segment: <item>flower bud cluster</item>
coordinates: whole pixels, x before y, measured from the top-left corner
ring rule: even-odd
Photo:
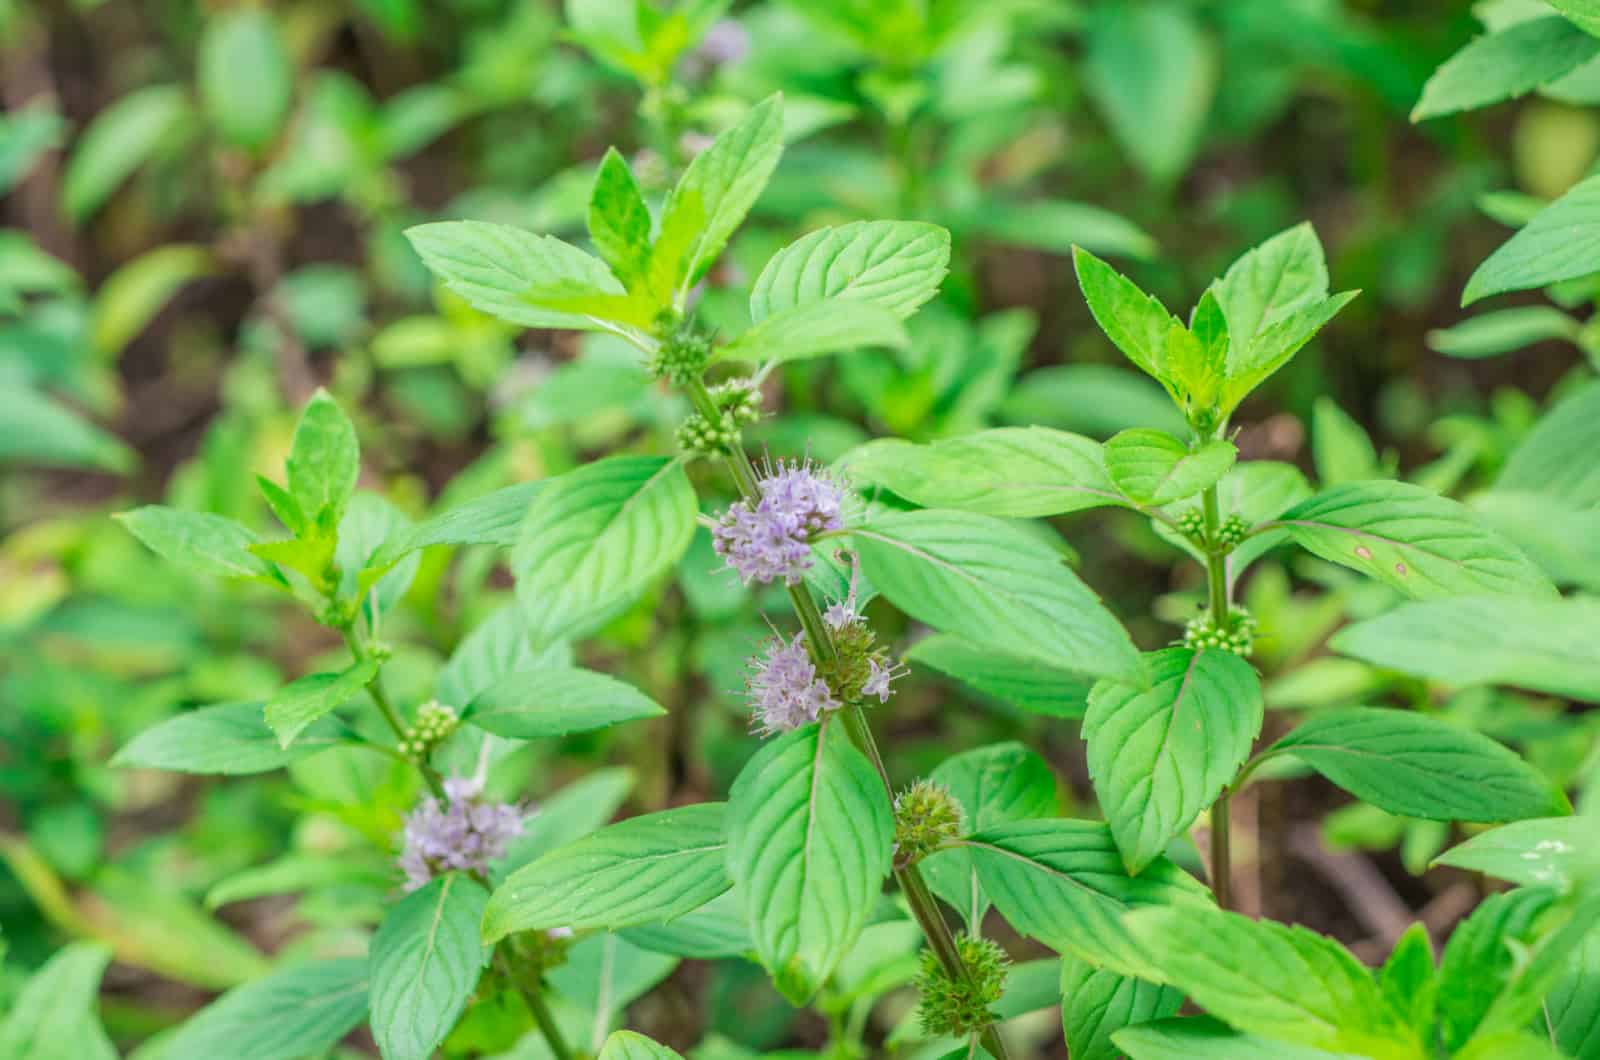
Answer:
[[[399,745],[400,752],[419,761],[424,760],[431,751],[445,740],[458,728],[459,717],[452,708],[432,699],[418,708],[414,722],[405,732]]]
[[[1189,621],[1185,628],[1183,646],[1196,650],[1208,648],[1225,650],[1247,658],[1253,653],[1253,642],[1257,629],[1257,622],[1245,609],[1236,607],[1231,610],[1226,625],[1221,627],[1214,621],[1209,610]]]
[[[1242,543],[1248,534],[1250,528],[1247,522],[1240,516],[1236,514],[1228,517],[1219,529],[1218,538],[1219,543],[1231,549]]]
[[[1177,530],[1200,548],[1219,547],[1224,551],[1230,551],[1244,541],[1249,532],[1249,524],[1239,515],[1231,515],[1220,525],[1213,541],[1206,532],[1204,516],[1199,508],[1191,508],[1180,515],[1177,520]]]
[[[920,778],[909,788],[897,795],[893,804],[895,827],[894,851],[897,868],[913,864],[963,834],[964,809],[945,786]]]
[[[696,326],[693,321],[678,320],[669,315],[658,321],[658,328],[662,334],[649,366],[652,375],[679,386],[700,380],[710,360],[713,348],[711,337]]]
[[[740,440],[742,428],[758,421],[761,416],[761,395],[759,389],[747,379],[736,379],[710,388],[709,393],[719,414],[718,422],[713,422],[700,412],[692,412],[677,429],[676,435],[679,446],[684,450],[706,455],[724,455],[730,453]]]
[[[1009,959],[998,944],[979,936],[965,935],[957,940],[958,951],[969,976],[965,981],[952,978],[931,949],[923,950],[921,971],[916,980],[919,998],[918,1013],[923,1029],[928,1035],[962,1038],[981,1031],[995,1022],[996,1017],[991,1008],[1003,995]]]

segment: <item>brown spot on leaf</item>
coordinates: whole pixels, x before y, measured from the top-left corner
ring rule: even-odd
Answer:
[[[1357,546],[1355,549],[1355,554],[1364,560],[1371,560],[1374,554],[1365,546]]]
[[[1408,573],[1408,567],[1402,562],[1397,562],[1395,565],[1395,570],[1396,574],[1403,577]]]

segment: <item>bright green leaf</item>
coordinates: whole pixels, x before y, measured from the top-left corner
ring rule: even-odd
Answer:
[[[576,668],[546,666],[515,671],[475,696],[462,714],[462,720],[500,736],[526,740],[594,730],[629,721],[664,715],[666,710],[632,686],[609,675]]]
[[[294,69],[279,27],[268,10],[241,7],[208,16],[198,47],[197,70],[199,93],[210,118],[225,139],[238,146],[258,152],[277,135],[286,116],[294,89]]]
[[[1081,718],[1085,710],[1090,683],[1086,678],[1069,671],[975,645],[948,634],[935,634],[918,640],[904,655],[905,660],[926,666],[1020,710],[1051,717],[1072,719]]]
[[[281,689],[268,700],[265,706],[265,720],[277,735],[281,746],[287,749],[310,724],[337,708],[361,692],[377,676],[378,664],[373,659],[365,659],[338,673],[317,673],[303,676]]]
[[[1233,466],[1238,453],[1232,443],[1222,439],[1212,439],[1195,450],[1168,434],[1153,429],[1136,428],[1119,433],[1105,443],[1104,456],[1106,470],[1114,484],[1129,498],[1142,505],[1160,506],[1193,496],[1213,485]]]
[[[150,505],[117,514],[115,518],[146,546],[175,565],[221,577],[278,580],[273,569],[247,548],[258,539],[247,527],[222,516]]]
[[[59,949],[21,988],[11,1000],[11,1009],[0,1025],[0,1056],[8,1060],[116,1060],[118,1054],[101,1026],[96,1013],[101,977],[112,955],[108,948],[95,942],[76,942]]]
[[[616,1031],[607,1038],[596,1060],[682,1060],[681,1055],[673,1050],[633,1032],[625,1031]]]
[[[204,247],[172,244],[153,249],[123,265],[110,275],[94,296],[89,326],[89,338],[96,351],[103,357],[114,358],[139,334],[182,287],[212,270],[214,262],[211,252]]]
[[[643,275],[648,263],[652,221],[649,210],[626,162],[614,147],[606,153],[597,172],[588,207],[587,221],[590,237],[598,253],[627,288],[632,290]]]
[[[763,363],[779,363],[869,347],[903,348],[909,345],[910,338],[896,313],[872,303],[841,298],[781,310],[767,317],[716,351],[714,360],[742,360]]]
[[[481,885],[461,873],[447,873],[401,899],[386,914],[372,940],[369,953],[371,1027],[384,1060],[428,1060],[455,1025],[475,989],[490,953],[480,940],[478,927],[488,897]]]
[[[253,1060],[295,1060],[328,1050],[364,1019],[367,1012],[368,962],[363,958],[342,958],[287,965],[262,978],[233,989],[186,1021],[163,1046],[160,1060],[213,1060],[225,1056],[249,1057]]]
[[[1555,339],[1576,341],[1580,324],[1565,313],[1553,307],[1536,305],[1519,307],[1479,314],[1449,328],[1428,331],[1426,340],[1430,348],[1447,356],[1463,359],[1476,359],[1497,356],[1540,342]]]
[[[1470,279],[1461,297],[1464,306],[1482,298],[1506,292],[1540,287],[1594,273],[1600,258],[1600,176],[1591,176],[1573,187],[1544,209],[1478,267]]]
[[[1174,1016],[1183,1003],[1182,993],[1168,986],[1159,985],[1094,967],[1076,958],[1068,957],[1062,960],[1060,982],[1063,1030],[1072,1060],[1117,1060],[1123,1054],[1113,1043],[1112,1036],[1122,1029]]]
[[[1600,854],[1592,844],[1594,821],[1590,816],[1561,816],[1512,822],[1477,835],[1441,854],[1434,863],[1484,874],[1522,886],[1551,888],[1566,891],[1585,879],[1600,873]]]
[[[1414,122],[1512,99],[1557,79],[1600,53],[1600,41],[1561,17],[1549,16],[1522,21],[1473,40],[1438,68],[1428,80],[1410,118]]]
[[[1212,1018],[1202,1016],[1167,1019],[1139,1026],[1126,1028],[1115,1033],[1114,1042],[1133,1060],[1364,1060],[1351,1054],[1335,1053],[1239,1032]]]
[[[512,873],[493,895],[483,918],[483,937],[491,943],[513,932],[568,927],[578,931],[597,930],[613,931],[640,924],[673,920],[706,904],[729,888],[725,804],[703,803],[635,817],[607,827],[549,853]]]
[[[360,469],[359,446],[354,426],[336,401],[320,388],[308,402],[295,429],[286,463],[287,487],[300,512],[320,530],[330,534],[335,530],[355,489]]]
[[[93,214],[134,171],[160,149],[164,141],[190,114],[190,105],[181,85],[154,85],[131,91],[98,113],[75,144],[63,175],[62,206],[71,219],[80,223]]]
[[[950,233],[937,225],[904,221],[864,221],[816,230],[777,252],[759,274],[751,293],[751,317],[756,322],[786,310],[837,299],[867,302],[904,318],[935,295],[947,270],[950,253]]]
[[[242,702],[205,707],[183,713],[143,731],[119,751],[110,763],[117,768],[146,768],[188,773],[241,775],[266,772],[284,767],[291,761],[340,744],[338,729],[329,718],[306,727],[291,746],[284,749],[265,721],[262,702]]]

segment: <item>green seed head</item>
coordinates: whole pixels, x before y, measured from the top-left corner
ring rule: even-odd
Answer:
[[[996,1020],[991,1008],[1002,997],[1009,958],[995,942],[981,937],[964,936],[957,941],[958,950],[968,973],[968,979],[962,982],[951,978],[931,949],[923,951],[921,971],[917,979],[919,999],[918,1012],[923,1028],[929,1035],[961,1037],[980,1032]]]
[[[918,780],[894,800],[895,827],[895,854],[897,863],[908,866],[962,835],[965,815],[960,804],[944,786],[927,780]]]

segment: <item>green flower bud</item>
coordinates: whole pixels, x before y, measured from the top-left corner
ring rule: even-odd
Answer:
[[[432,700],[419,707],[412,725],[404,732],[398,748],[401,753],[421,761],[435,748],[446,740],[459,727],[459,718],[453,708]]]
[[[1257,629],[1257,623],[1245,609],[1236,606],[1230,610],[1228,621],[1225,627],[1220,627],[1214,622],[1209,610],[1186,623],[1183,646],[1197,650],[1209,648],[1229,651],[1246,658],[1253,654],[1253,642]]]
[[[964,813],[960,804],[944,786],[927,780],[919,780],[894,799],[895,837],[895,858],[898,865],[910,865],[959,837],[963,833]]]
[[[1010,962],[1003,950],[993,941],[978,936],[963,936],[957,940],[957,948],[969,975],[967,981],[958,981],[950,977],[932,950],[923,950],[921,971],[916,981],[919,997],[918,1012],[923,1028],[929,1035],[964,1038],[991,1025],[997,1019],[990,1007],[999,1001],[1004,991],[1005,975]]]
[[[720,415],[718,422],[713,423],[698,411],[691,413],[677,429],[677,442],[684,450],[706,455],[723,455],[729,453],[739,441],[743,427],[757,422],[761,416],[761,395],[759,389],[748,379],[735,379],[710,388],[709,393]]]
[[[652,375],[680,386],[699,380],[710,360],[713,347],[711,337],[702,331],[691,321],[680,320],[672,313],[663,313],[657,324],[659,343],[649,365]]]

